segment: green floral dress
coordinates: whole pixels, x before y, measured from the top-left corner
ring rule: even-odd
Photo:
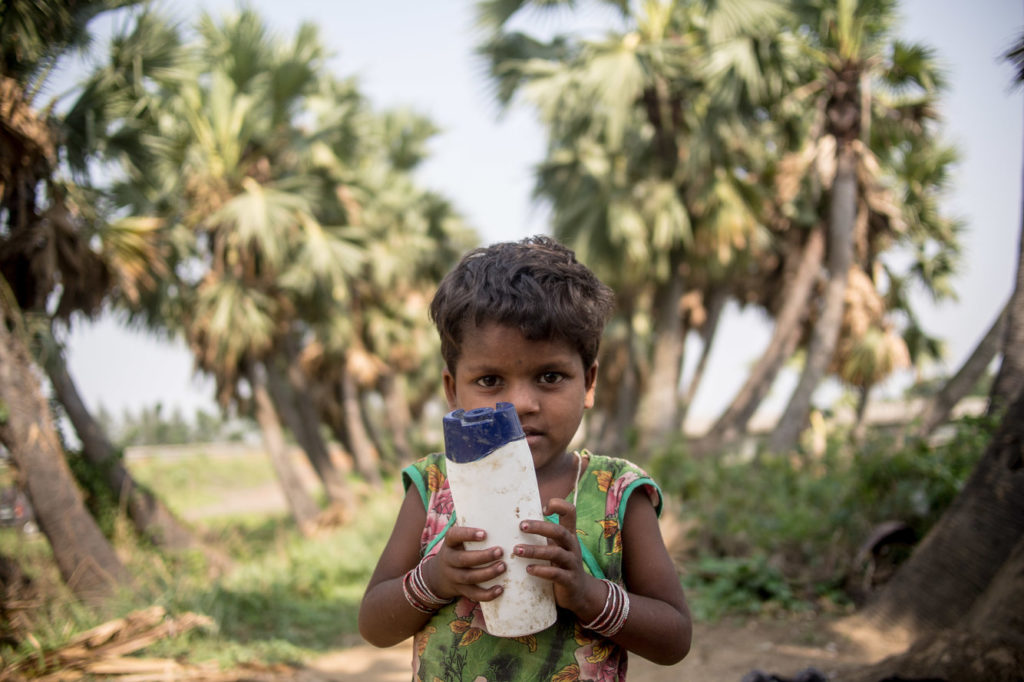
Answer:
[[[413,679],[419,682],[494,682],[512,680],[550,680],[554,681],[591,680],[606,682],[626,679],[627,650],[589,630],[585,630],[572,612],[559,608],[557,623],[542,632],[519,638],[494,637],[485,632],[480,604],[464,597],[440,609],[414,637]],[[661,490],[643,470],[624,459],[585,454],[590,458],[580,482],[577,500],[577,532],[586,571],[592,575],[622,584],[622,527],[628,497],[638,488],[648,494],[659,515],[661,510]],[[441,539],[455,520],[454,507],[447,480],[444,454],[432,454],[402,470],[405,489],[415,485],[426,508],[426,520],[421,539],[421,555],[430,556],[439,552]],[[556,514],[547,519],[557,522]]]

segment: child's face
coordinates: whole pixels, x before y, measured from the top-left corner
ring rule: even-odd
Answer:
[[[597,364],[584,368],[580,355],[570,344],[561,340],[528,341],[517,328],[488,322],[482,326],[467,327],[463,335],[460,354],[453,375],[446,369],[444,373],[444,387],[450,409],[493,408],[497,402],[512,402],[522,424],[537,471],[564,454],[581,421],[584,410],[593,406]]]

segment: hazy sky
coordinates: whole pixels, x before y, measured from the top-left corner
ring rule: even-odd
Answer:
[[[433,154],[421,173],[421,181],[445,193],[486,241],[513,239],[546,230],[545,213],[531,203],[532,167],[542,159],[545,140],[530,111],[520,106],[500,116],[474,50],[473,3],[468,0],[377,0],[370,2],[347,0],[262,0],[252,3],[281,34],[290,36],[301,20],[312,20],[320,27],[322,39],[336,55],[331,65],[341,75],[358,75],[363,90],[378,107],[409,106],[431,118],[443,131],[432,143]],[[946,70],[952,86],[943,104],[948,139],[957,145],[963,157],[955,172],[955,188],[944,203],[948,211],[966,220],[965,262],[956,282],[959,302],[920,306],[924,326],[948,341],[947,371],[955,370],[993,320],[1012,290],[1021,217],[1022,93],[1009,90],[1012,70],[998,59],[1021,29],[1024,14],[1019,0],[904,0],[903,37],[931,45]],[[211,382],[193,376],[191,360],[181,343],[162,342],[120,328],[114,319],[76,325],[69,339],[70,368],[91,408],[102,404],[115,413],[162,401],[168,409],[178,406],[187,411],[213,405]],[[730,309],[718,332],[710,366],[692,414],[712,417],[729,401],[767,341],[770,329],[759,314]],[[174,14],[184,18],[201,7],[217,13],[235,8],[234,1],[175,2]],[[794,379],[788,376],[776,384],[771,405],[787,398]],[[905,375],[890,382],[890,391],[907,382]]]

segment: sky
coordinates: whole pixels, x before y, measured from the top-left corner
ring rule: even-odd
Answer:
[[[333,56],[331,67],[342,76],[356,75],[363,91],[378,108],[406,106],[430,117],[442,131],[432,143],[432,154],[420,172],[420,181],[448,196],[485,242],[510,240],[548,231],[546,212],[532,201],[533,167],[543,159],[545,135],[526,105],[501,112],[492,95],[481,61],[473,53],[478,37],[471,0],[288,0],[256,0],[251,3],[282,36],[291,36],[301,21],[314,21]],[[964,263],[954,282],[960,300],[935,305],[921,293],[916,298],[924,327],[947,342],[945,362],[931,371],[954,372],[991,324],[1012,291],[1021,221],[1023,94],[1010,88],[1012,69],[999,58],[1024,26],[1024,8],[1018,0],[903,0],[901,37],[931,45],[951,84],[942,104],[945,136],[962,154],[944,209],[964,220]],[[166,410],[214,409],[212,381],[196,375],[183,342],[160,340],[125,328],[108,314],[94,322],[76,321],[67,339],[69,367],[89,408],[103,406],[115,415],[161,402]],[[690,414],[696,419],[713,418],[729,402],[769,339],[771,328],[760,313],[729,308],[721,324],[707,372]],[[170,11],[184,20],[203,9],[219,15],[237,6],[231,0],[178,0]],[[777,381],[764,409],[781,409],[796,379],[790,370]],[[909,382],[909,372],[889,380],[881,392],[894,394]],[[688,346],[688,359],[694,361],[700,345]],[[599,23],[602,17],[591,14],[588,21]]]

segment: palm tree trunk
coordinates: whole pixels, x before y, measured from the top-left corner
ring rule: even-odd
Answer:
[[[1015,285],[1008,307],[1006,323],[1001,349],[1003,358],[990,394],[989,414],[997,413],[1006,407],[1024,386],[1024,215],[1021,217],[1021,233],[1018,239],[1018,258]]]
[[[279,416],[266,385],[265,370],[262,366],[256,365],[249,368],[248,377],[255,406],[256,417],[262,432],[264,444],[292,515],[301,533],[305,535],[311,534],[319,511],[315,501],[305,488],[288,452]]]
[[[841,325],[849,270],[852,262],[854,224],[856,219],[858,182],[856,173],[857,157],[851,143],[842,144],[838,153],[836,176],[832,187],[829,220],[829,237],[828,252],[829,280],[827,285],[821,314],[814,326],[808,348],[807,360],[797,385],[769,440],[769,449],[778,452],[789,450],[796,446],[800,434],[808,422],[813,394],[826,372],[834,353]]]
[[[937,393],[929,399],[922,409],[913,432],[916,437],[927,437],[936,427],[945,422],[955,405],[977,385],[999,348],[1000,342],[1004,337],[1005,324],[1009,308],[1008,302],[981,340],[953,377],[949,379]]]
[[[711,295],[707,308],[707,318],[701,327],[702,347],[701,354],[685,392],[680,402],[678,413],[678,428],[682,428],[690,408],[703,379],[713,346],[713,342],[721,319],[721,315],[728,297],[724,288],[718,288]]]
[[[327,498],[332,505],[336,505],[344,510],[349,510],[354,503],[349,489],[340,471],[335,467],[316,422],[304,411],[314,409],[308,395],[293,389],[292,383],[284,376],[276,367],[267,366],[267,388],[277,411],[285,425],[289,428],[302,449],[324,487]]]
[[[344,428],[348,438],[348,445],[355,461],[357,469],[369,480],[379,480],[380,474],[380,467],[379,456],[363,419],[362,409],[360,403],[360,391],[356,380],[347,367],[343,369],[340,389],[344,420]]]
[[[0,315],[0,409],[4,414],[0,422],[0,441],[8,450],[16,467],[19,484],[27,493],[41,530],[47,538],[63,580],[78,597],[88,602],[98,603],[113,595],[118,585],[127,581],[129,576],[109,542],[87,510],[67,463],[39,383],[33,372],[29,352],[17,333],[9,330],[4,315]]]
[[[409,441],[409,436],[412,420],[409,404],[405,394],[405,381],[403,376],[397,374],[389,373],[382,377],[380,387],[384,399],[386,415],[396,455],[400,462],[410,462],[417,457]]]
[[[637,406],[638,365],[634,325],[632,311],[628,311],[625,317],[627,321],[623,367],[621,376],[615,389],[616,395],[609,414],[604,415],[598,440],[599,453],[624,453],[629,445],[629,437],[636,420]]]
[[[855,419],[850,438],[853,444],[856,445],[863,443],[866,433],[866,413],[871,389],[871,385],[858,387],[857,391],[858,398],[855,415]]]
[[[196,537],[158,497],[135,481],[118,456],[112,443],[86,407],[68,370],[61,349],[56,348],[45,357],[45,368],[57,399],[63,407],[82,445],[82,455],[103,475],[107,485],[117,498],[125,501],[129,517],[138,533],[160,547],[170,549],[186,549],[199,548],[212,560],[223,562],[225,557],[202,546]]]
[[[637,423],[642,451],[661,443],[666,437],[679,431],[680,375],[685,348],[686,331],[680,306],[684,284],[681,276],[674,270],[669,282],[660,288],[656,298],[653,336],[654,343],[651,373],[646,389],[640,397]]]
[[[821,267],[824,256],[825,245],[824,232],[820,229],[814,229],[810,233],[801,253],[799,263],[783,297],[783,303],[777,314],[772,336],[764,352],[729,406],[716,421],[708,433],[693,445],[693,453],[715,452],[734,442],[745,433],[750,420],[769,391],[785,361],[793,354],[799,341],[800,333]]]

